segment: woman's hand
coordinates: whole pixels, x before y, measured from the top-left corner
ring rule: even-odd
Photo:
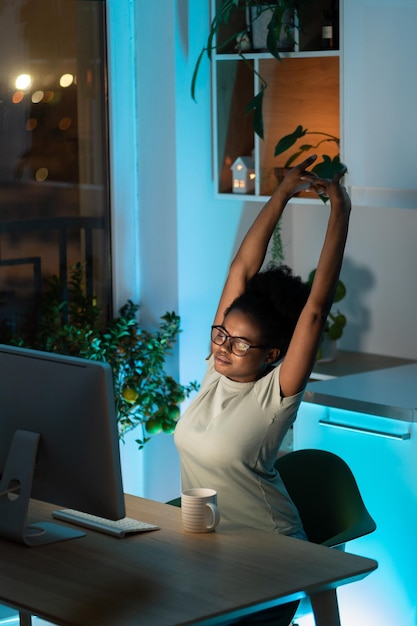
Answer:
[[[312,155],[296,166],[290,169],[290,170],[285,176],[278,189],[285,194],[285,196],[289,199],[301,191],[308,191],[313,185],[313,180],[319,180],[316,175],[306,169],[313,164],[317,158],[317,155]]]
[[[312,191],[323,198],[330,199],[332,206],[337,204],[343,206],[350,211],[351,206],[351,202],[345,187],[339,183],[346,172],[348,168],[344,167],[334,175],[333,179],[326,179],[320,178],[312,172],[305,171],[299,178],[309,187],[304,188],[307,191]]]

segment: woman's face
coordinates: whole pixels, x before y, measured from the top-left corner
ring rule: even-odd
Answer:
[[[263,373],[266,367],[278,357],[276,349],[273,355],[271,348],[251,348],[242,356],[237,356],[231,351],[230,342],[226,341],[223,345],[220,346],[212,342],[211,346],[214,357],[214,364],[216,371],[233,380],[239,382],[250,382],[258,379]],[[236,308],[228,313],[224,319],[222,326],[226,333],[232,337],[238,337],[245,340],[249,344],[255,346],[264,344],[260,331],[254,322],[241,311]]]

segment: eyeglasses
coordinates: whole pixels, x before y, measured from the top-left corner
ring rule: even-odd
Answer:
[[[211,326],[211,341],[215,344],[220,346],[225,344],[227,340],[228,342],[232,353],[237,356],[243,356],[247,353],[249,349],[253,348],[264,349],[270,347],[265,345],[252,345],[240,337],[229,336],[222,326]]]

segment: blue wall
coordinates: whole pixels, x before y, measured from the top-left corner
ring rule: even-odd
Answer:
[[[155,3],[109,1],[109,34],[110,94],[113,154],[114,268],[116,306],[130,297],[139,302],[142,324],[153,327],[166,310],[175,310],[182,318],[182,330],[177,351],[169,365],[183,383],[202,379],[208,347],[209,330],[221,290],[243,221],[251,220],[257,209],[252,204],[245,211],[241,201],[225,202],[214,199],[211,157],[211,121],[209,63],[204,62],[199,80],[197,105],[190,97],[190,85],[193,68],[206,33],[209,20],[208,3],[165,0]],[[142,455],[131,449],[134,443],[122,447],[126,491],[162,500],[176,496],[180,489],[178,460],[171,436],[157,435],[146,447]]]

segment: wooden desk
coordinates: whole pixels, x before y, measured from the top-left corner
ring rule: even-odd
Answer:
[[[220,624],[224,619],[251,613],[257,608],[265,608],[309,595],[315,609],[317,626],[339,626],[336,591],[338,585],[362,579],[378,566],[375,561],[328,548],[266,532],[220,523],[215,533],[188,534],[183,531],[180,508],[126,495],[127,515],[161,525],[160,530],[119,540],[90,530],[84,538],[33,548],[0,540],[0,602],[25,610],[57,624],[75,626],[171,626],[183,624]],[[31,515],[34,519],[48,519],[52,506],[32,502]]]

